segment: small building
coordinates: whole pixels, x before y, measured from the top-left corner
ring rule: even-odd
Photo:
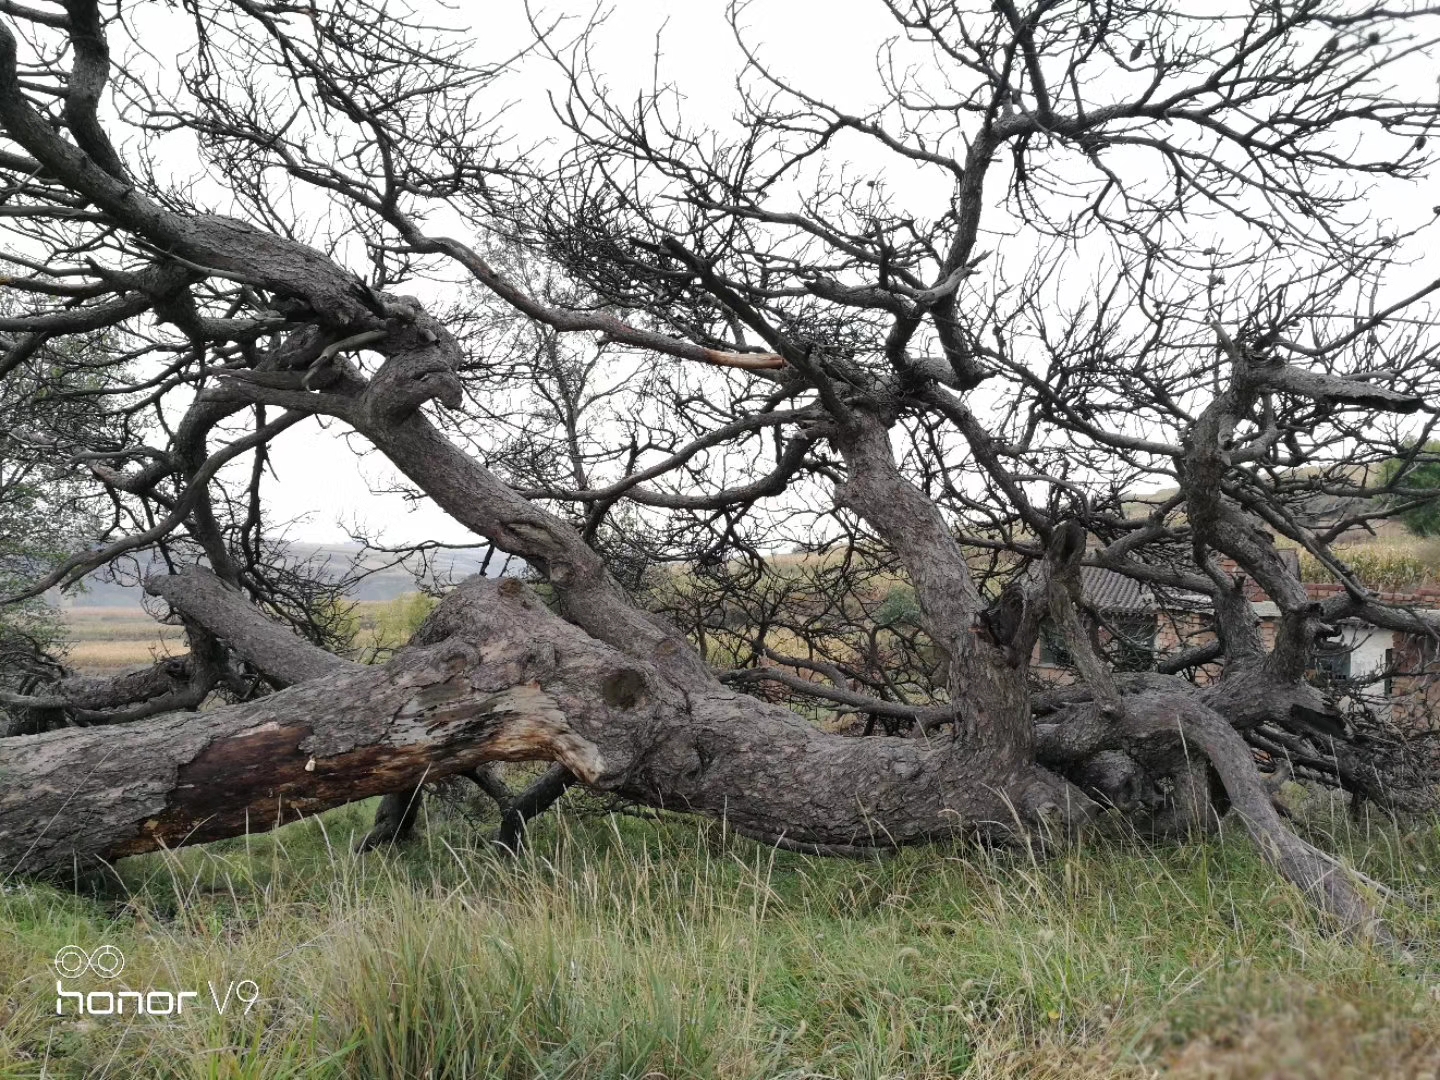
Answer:
[[[1316,647],[1310,678],[1336,686],[1343,694],[1385,714],[1403,726],[1440,724],[1440,641],[1434,636],[1389,630],[1352,618],[1340,621],[1336,637]],[[1105,568],[1081,567],[1083,618],[1097,649],[1118,671],[1145,671],[1184,651],[1214,640],[1214,618],[1210,599],[1202,594],[1154,587]],[[1032,658],[1032,673],[1045,681],[1070,681],[1074,672],[1060,636],[1046,623]],[[1381,592],[1376,598],[1388,605],[1440,615],[1440,588],[1428,586],[1405,592]],[[1280,614],[1278,606],[1252,582],[1246,586],[1266,646],[1272,645]],[[1342,591],[1339,584],[1306,584],[1311,600],[1322,601]],[[1209,664],[1187,673],[1198,682],[1207,682],[1219,675],[1219,664]]]

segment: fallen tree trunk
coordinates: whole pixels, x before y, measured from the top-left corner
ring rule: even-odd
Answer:
[[[998,784],[985,756],[966,749],[964,739],[853,738],[821,732],[788,710],[725,690],[687,693],[657,670],[594,639],[555,616],[520,582],[473,579],[452,593],[402,653],[384,667],[346,666],[259,700],[202,713],[159,717],[118,728],[69,730],[0,741],[0,873],[64,878],[128,855],[267,829],[330,807],[474,770],[491,761],[551,760],[588,786],[617,792],[648,805],[724,817],[741,833],[786,846],[826,853],[854,853],[972,831],[1008,838],[1041,825],[1071,827],[1093,816],[1097,804],[1044,768],[1015,769]],[[1076,706],[1065,739],[1041,733],[1042,748],[1057,758],[1119,747],[1139,760],[1171,754],[1177,740],[1212,762],[1266,858],[1347,929],[1379,930],[1378,920],[1352,873],[1292,835],[1276,816],[1240,737],[1222,716],[1185,694],[1151,692],[1125,696],[1121,716],[1103,716],[1101,704]]]
[[[419,785],[496,761],[546,759],[557,763],[538,786],[507,810],[501,842],[518,848],[524,818],[556,797],[572,779],[656,806],[724,816],[742,833],[789,847],[835,854],[890,847],[969,829],[1006,837],[1038,825],[1072,827],[1093,815],[1097,805],[1060,777],[1090,771],[1131,762],[1143,777],[1171,776],[1197,790],[1180,793],[1172,813],[1193,828],[1213,812],[1200,762],[1209,761],[1265,857],[1346,928],[1381,929],[1353,874],[1293,835],[1278,819],[1236,727],[1316,704],[1311,687],[1268,679],[1263,669],[1239,665],[1227,680],[1201,691],[1171,677],[1146,676],[1122,692],[1097,662],[1088,665],[1091,702],[1075,702],[1035,731],[1034,754],[1056,772],[960,734],[938,739],[848,738],[822,733],[789,711],[657,668],[554,616],[520,582],[472,580],[447,599],[405,652],[383,667],[355,665],[308,644],[268,619],[210,573],[194,569],[148,586],[285,689],[252,702],[201,714],[159,717],[118,728],[58,732],[0,741],[0,871],[60,878],[127,855],[266,829],[305,814],[381,793],[389,799],[376,827],[398,835],[413,818]],[[1075,654],[1095,661],[1074,614],[1078,546],[1057,535],[1040,585]]]
[[[472,580],[446,600],[410,647],[385,666],[335,671],[255,701],[201,713],[165,716],[118,728],[69,730],[0,741],[0,873],[57,877],[132,854],[266,829],[320,810],[473,769],[489,761],[547,759],[563,765],[583,783],[660,807],[724,816],[741,832],[788,845],[838,853],[897,845],[974,828],[1008,835],[1041,821],[1085,818],[1094,806],[1073,787],[1037,766],[998,779],[949,740],[854,739],[820,732],[791,712],[724,689],[688,695],[651,667],[600,643],[552,614],[519,582]]]
[[[326,674],[360,670],[362,665],[338,657],[296,636],[285,627],[261,614],[259,610],[207,569],[192,565],[178,574],[153,576],[146,583],[147,592],[165,599],[175,609],[247,661],[274,686],[282,689]],[[497,843],[507,850],[518,850],[526,823],[552,805],[575,778],[562,766],[556,766],[517,798],[513,808],[508,795],[501,806],[503,820]],[[424,801],[422,785],[414,785],[386,794],[377,808],[371,831],[360,841],[365,851],[404,839],[411,833]],[[483,768],[473,774],[482,788],[488,789],[482,778]]]

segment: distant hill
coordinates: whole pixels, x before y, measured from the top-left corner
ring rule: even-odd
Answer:
[[[418,589],[413,574],[401,566],[384,567],[391,557],[369,551],[361,565],[377,568],[347,594],[355,601],[387,601]],[[54,591],[48,598],[63,609],[78,607],[124,609],[141,607],[143,594],[137,586],[120,584],[92,575],[84,580],[84,592],[72,592],[63,596]],[[431,560],[432,573],[441,580],[460,581],[479,572],[489,548],[481,546],[433,553]],[[360,545],[323,545],[296,543],[289,546],[295,560],[311,559],[328,566],[334,578],[343,575],[362,554]],[[488,576],[516,575],[524,570],[525,563],[497,552],[487,569]]]

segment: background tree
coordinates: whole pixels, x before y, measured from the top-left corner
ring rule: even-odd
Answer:
[[[1421,537],[1440,536],[1440,443],[1433,442],[1422,444],[1418,442],[1404,456],[1395,458],[1386,464],[1384,477],[1387,482],[1410,490],[1407,494],[1391,496],[1400,506],[1399,519],[1411,533]]]
[[[1430,176],[1432,10],[1317,0],[1194,14],[1178,3],[883,3],[896,34],[879,47],[875,104],[853,112],[795,84],[730,14],[747,63],[733,129],[693,129],[668,85],[621,104],[590,64],[602,21],[571,37],[536,23],[536,47],[562,75],[560,151],[510,152],[487,109],[505,69],[475,62],[464,38],[362,3],[303,9],[256,0],[186,4],[188,44],[174,72],[116,60],[111,45],[177,13],[70,0],[58,9],[0,6],[0,168],[22,309],[0,320],[16,371],[53,339],[105,330],[114,358],[101,394],[128,437],[66,460],[117,509],[102,537],[13,595],[18,600],[150,548],[173,570],[147,579],[190,630],[186,664],[111,685],[103,719],[146,722],[0,742],[0,848],[7,870],[65,874],[79,862],[207,839],[367,795],[396,792],[495,760],[551,758],[583,783],[653,805],[719,815],[764,842],[844,854],[973,831],[997,838],[1083,825],[1111,805],[1160,831],[1202,828],[1232,804],[1268,859],[1345,925],[1374,924],[1356,877],[1285,828],[1259,779],[1247,740],[1279,748],[1357,796],[1394,801],[1427,787],[1423,768],[1303,678],[1313,649],[1347,616],[1419,635],[1437,633],[1432,617],[1385,606],[1334,552],[1335,540],[1398,509],[1374,502],[1401,489],[1364,479],[1434,422],[1437,369],[1427,303],[1440,281],[1399,282],[1435,215],[1372,207]],[[534,569],[554,609],[518,582],[470,582],[453,592],[399,657],[366,669],[329,653],[309,582],[265,543],[266,446],[319,416],[358,434],[457,522]],[[1100,566],[1213,607],[1218,637],[1153,673],[1118,673],[1095,648],[1078,615],[1080,565]],[[773,687],[889,720],[898,737],[853,738],[821,730],[773,698]],[[1032,694],[1028,658],[1048,617],[1082,676],[1071,692]],[[1280,542],[1318,558],[1345,590],[1313,604]],[[177,184],[153,167],[161,145],[177,136],[198,152],[203,175]],[[1273,645],[1261,640],[1244,580],[1257,581],[1282,612]],[[767,556],[802,541],[818,551],[790,588]],[[732,633],[755,619],[748,647],[695,650],[715,618]],[[639,570],[669,560],[695,570],[668,588]],[[1172,673],[1221,659],[1225,677],[1203,686]],[[640,589],[690,623],[685,630],[636,601]],[[166,716],[223,689],[229,707]],[[1138,503],[1132,493],[1157,484],[1172,494]],[[45,702],[80,712],[62,685]],[[915,607],[873,599],[912,589]],[[1395,88],[1421,71],[1423,94]]]
[[[113,419],[94,397],[112,357],[103,337],[77,338],[50,347],[42,341],[28,344],[0,338],[9,366],[0,384],[0,589],[8,596],[50,570],[102,529],[103,498],[93,485],[78,481],[67,458],[116,439]],[[34,690],[64,677],[65,628],[56,611],[40,597],[0,607],[0,732],[21,733],[42,730],[59,719],[54,710],[27,708],[23,702]]]

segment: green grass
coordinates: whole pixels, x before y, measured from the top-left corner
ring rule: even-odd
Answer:
[[[1434,1077],[1440,1057],[1440,887],[1440,827],[1399,830],[1323,815],[1311,824],[1415,905],[1390,914],[1410,945],[1409,959],[1321,933],[1294,891],[1277,881],[1238,834],[1182,848],[1093,841],[1039,860],[1022,853],[928,847],[873,861],[814,860],[739,841],[715,823],[570,813],[540,823],[529,855],[513,865],[495,858],[472,821],[437,807],[420,839],[400,852],[358,857],[350,852],[370,808],[357,805],[272,833],[122,863],[123,888],[84,898],[37,886],[0,894],[0,1077],[692,1078],[1107,1077]],[[128,959],[114,986],[199,989],[203,1000],[182,1019],[54,1017],[53,955],[66,944],[92,949],[108,942]],[[205,984],[254,979],[263,997],[255,1010],[217,1016]],[[77,988],[107,986],[88,975]]]

